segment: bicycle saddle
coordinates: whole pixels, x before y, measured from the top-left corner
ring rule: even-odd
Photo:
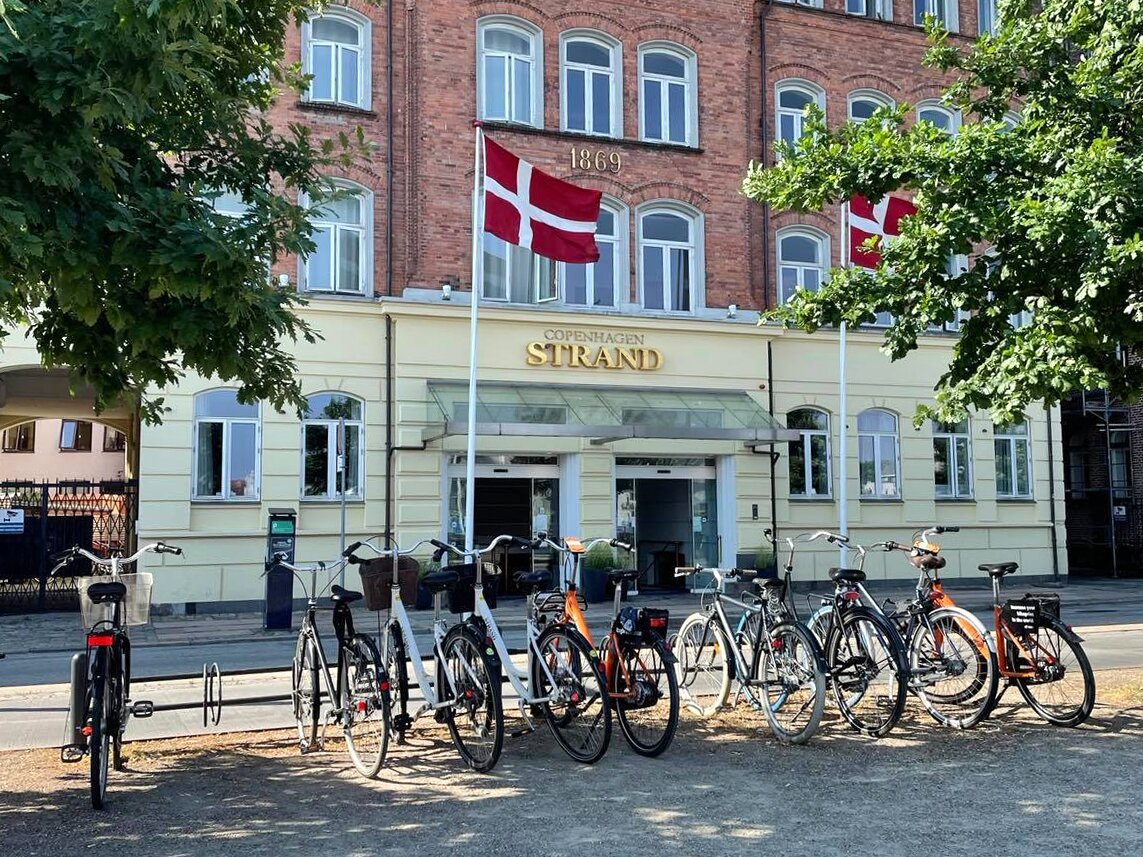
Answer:
[[[1002,577],[1015,572],[1018,568],[1018,563],[1014,562],[1003,562],[1005,563],[987,564],[978,565],[978,569],[987,573],[992,577],[997,578]]]
[[[424,575],[419,580],[423,584],[434,594],[443,591],[452,587],[458,582],[459,576],[457,572],[453,570],[442,570]]]
[[[608,569],[607,576],[611,582],[616,583],[623,581],[632,581],[638,578],[640,574],[639,569]]]
[[[944,568],[946,564],[946,559],[942,556],[936,556],[927,553],[909,557],[909,561],[914,567],[932,570],[939,570]]]
[[[866,574],[859,569],[841,568],[835,568],[828,569],[828,574],[831,580],[837,583],[849,583],[854,584],[866,581]]]
[[[126,590],[126,585],[120,581],[95,582],[88,586],[86,592],[91,601],[97,604],[119,602],[125,598]]]
[[[756,588],[762,593],[767,595],[774,590],[781,590],[784,586],[784,581],[777,578],[757,578],[753,581]]]
[[[534,571],[521,573],[515,576],[515,581],[520,588],[533,592],[538,590],[543,587],[551,585],[551,575],[549,571]]]
[[[342,604],[350,604],[363,598],[363,594],[359,592],[345,589],[337,584],[332,586],[330,599],[335,603]]]

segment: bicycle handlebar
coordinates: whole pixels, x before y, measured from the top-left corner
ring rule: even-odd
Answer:
[[[82,547],[77,545],[55,554],[51,558],[55,565],[50,574],[54,573],[77,557],[81,556],[99,567],[120,567],[137,562],[145,553],[170,554],[182,556],[184,552],[180,547],[169,545],[162,542],[157,542],[144,545],[133,554],[127,557],[100,557]]]

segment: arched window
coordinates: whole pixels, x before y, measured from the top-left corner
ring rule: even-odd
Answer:
[[[563,285],[563,299],[566,304],[577,306],[612,307],[629,299],[627,236],[628,213],[626,208],[616,202],[604,199],[597,224],[596,243],[600,253],[599,261],[591,264],[560,264],[560,278]]]
[[[954,135],[959,131],[960,123],[960,117],[957,111],[952,110],[935,100],[921,101],[917,106],[917,122],[928,122],[947,134]]]
[[[336,179],[332,184],[336,193],[329,199],[311,206],[313,229],[311,236],[316,249],[303,260],[301,274],[302,287],[308,292],[319,292],[354,294],[365,294],[371,291],[372,277],[372,224],[373,194],[363,187]]]
[[[829,414],[816,408],[799,408],[787,414],[787,427],[800,433],[799,439],[788,443],[790,491],[790,497],[821,499],[831,497],[831,463]]]
[[[828,238],[823,234],[805,229],[788,229],[778,232],[779,290],[779,301],[784,304],[800,289],[816,291],[825,280],[829,264],[829,253]]]
[[[620,43],[603,34],[574,31],[561,36],[561,64],[562,126],[563,130],[606,136],[622,137],[622,68]]]
[[[784,80],[778,83],[776,89],[776,125],[777,139],[793,146],[804,134],[806,108],[813,104],[825,110],[825,94],[820,88],[805,81]]]
[[[862,411],[858,416],[859,475],[861,497],[869,499],[897,499],[900,495],[900,464],[897,416],[890,411],[875,408]]]
[[[935,494],[937,498],[967,499],[972,497],[973,489],[971,450],[971,436],[969,430],[969,421],[965,419],[958,423],[942,423],[932,421],[934,457],[934,472]]]
[[[7,452],[24,452],[31,453],[35,451],[35,421],[31,421],[16,425],[4,430],[2,436],[2,443],[0,443],[0,451]]]
[[[370,39],[370,20],[365,16],[345,8],[327,7],[322,14],[306,22],[303,28],[303,71],[313,76],[306,96],[309,101],[335,104],[368,109],[371,102]]]
[[[238,403],[236,389],[214,389],[197,394],[194,399],[194,450],[193,499],[242,500],[256,500],[259,495],[260,471],[260,405]]]
[[[487,300],[515,303],[535,304],[557,300],[556,263],[521,246],[509,244],[491,233],[484,232],[482,297]]]
[[[1020,421],[1004,425],[995,426],[994,443],[997,497],[1005,499],[1026,499],[1032,497],[1032,464],[1029,427],[1027,421]]]
[[[478,66],[478,114],[480,119],[510,122],[537,127],[543,126],[543,77],[542,34],[539,29],[522,20],[508,16],[490,16],[477,21],[479,51]]]
[[[302,425],[302,497],[306,499],[338,499],[341,495],[342,479],[346,497],[360,498],[363,494],[364,440],[363,404],[359,399],[342,393],[325,392],[307,396],[307,408]],[[340,433],[341,418],[344,418],[344,437]]]
[[[999,13],[999,0],[978,0],[978,14],[979,34],[983,34],[987,33],[995,35],[998,30],[1000,22]]]
[[[641,121],[640,136],[642,140],[698,146],[697,105],[697,60],[693,52],[673,43],[653,43],[640,46],[639,52],[640,112]]]
[[[860,123],[868,120],[876,110],[885,107],[893,107],[893,101],[886,95],[876,90],[864,89],[850,92],[847,100],[848,106],[848,119],[853,122]]]
[[[946,30],[953,33],[959,32],[959,17],[958,0],[913,0],[914,14],[914,22],[916,26],[924,26],[926,16],[932,16],[936,18],[939,25]]]
[[[651,205],[638,213],[639,293],[644,309],[678,312],[692,312],[697,304],[703,278],[700,250],[701,217],[675,206]]]

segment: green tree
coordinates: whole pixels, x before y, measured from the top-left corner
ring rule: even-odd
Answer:
[[[944,420],[956,420],[969,408],[988,408],[1000,422],[1015,418],[1033,401],[1055,402],[1073,390],[1105,387],[1132,399],[1143,386],[1143,366],[1121,362],[1117,348],[1137,346],[1143,337],[1143,6],[1138,0],[1002,0],[1000,32],[967,45],[930,26],[926,64],[951,73],[946,99],[972,119],[952,138],[925,122],[904,128],[908,106],[882,110],[869,122],[829,130],[815,111],[810,133],[768,169],[752,163],[742,188],[749,197],[782,209],[809,211],[844,202],[857,193],[874,200],[893,190],[913,193],[918,212],[904,223],[903,236],[885,249],[879,271],[837,270],[817,294],[800,294],[781,315],[788,322],[808,330],[839,322],[868,323],[877,311],[891,311],[897,321],[885,336],[884,350],[895,360],[912,350],[928,324],[952,320],[959,309],[972,311],[937,389],[937,411]],[[966,270],[947,271],[947,260],[956,253],[972,257]],[[1032,321],[1017,328],[1008,319],[1028,310]],[[1012,108],[1020,113],[1016,125],[1002,121]]]
[[[297,291],[270,282],[268,261],[313,249],[305,210],[295,202],[300,192],[318,200],[328,193],[321,176],[330,165],[347,163],[366,152],[361,134],[317,141],[305,127],[273,128],[265,113],[281,90],[301,90],[306,81],[297,66],[283,63],[286,29],[314,8],[313,2],[276,0],[0,0],[0,218],[0,333],[26,324],[47,366],[68,366],[97,392],[98,405],[176,383],[186,369],[240,383],[242,400],[265,399],[279,409],[303,405],[292,356],[282,343],[287,339],[314,340],[314,332],[296,315]],[[246,213],[237,218],[214,211],[211,198],[223,190],[241,196]],[[143,402],[145,418],[159,419],[161,398]]]

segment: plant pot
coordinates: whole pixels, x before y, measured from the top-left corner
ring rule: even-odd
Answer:
[[[607,575],[608,569],[588,568],[581,568],[581,576],[582,584],[579,590],[587,603],[601,603],[608,600],[608,579]]]
[[[428,610],[432,608],[433,604],[433,598],[431,590],[423,582],[418,581],[415,604],[415,609],[420,610]]]

